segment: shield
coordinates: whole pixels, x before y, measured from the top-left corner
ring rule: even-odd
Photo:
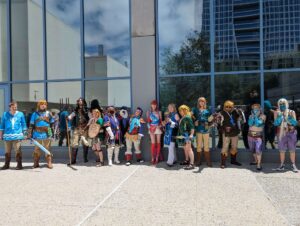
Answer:
[[[89,127],[88,131],[88,135],[90,138],[94,138],[99,134],[100,130],[100,125],[96,123],[92,123]]]

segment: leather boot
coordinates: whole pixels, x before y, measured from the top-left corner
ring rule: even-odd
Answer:
[[[49,155],[46,156],[47,166],[50,170],[51,169],[53,168],[52,161],[52,157]]]
[[[15,169],[18,170],[19,170],[23,169],[22,162],[22,154],[21,153],[17,153],[16,156],[17,165]]]
[[[226,158],[227,158],[225,154],[221,154],[221,164],[220,166],[223,170],[226,166]]]
[[[39,161],[40,157],[36,154],[35,153],[33,157],[34,157],[33,161],[34,159],[34,163],[33,168],[38,168],[39,166]]]
[[[88,151],[89,147],[87,146],[83,146],[83,155],[85,164],[87,161],[88,163],[88,157],[87,159],[88,155]]]
[[[1,169],[2,170],[4,170],[9,169],[10,165],[11,157],[10,153],[5,153],[5,163]]]
[[[243,165],[242,164],[236,161],[237,154],[231,154],[231,164],[239,166]]]
[[[72,148],[71,155],[71,164],[76,164],[76,160],[78,151],[78,148]]]
[[[204,152],[205,159],[208,167],[212,167],[212,164],[210,156],[210,152]]]
[[[196,166],[200,166],[201,164],[201,152],[195,152],[197,153],[196,158],[195,166],[196,164]]]

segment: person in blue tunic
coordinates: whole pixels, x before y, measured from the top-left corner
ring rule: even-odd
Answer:
[[[23,168],[22,165],[21,141],[25,139],[27,134],[27,129],[25,117],[23,113],[17,110],[17,102],[13,101],[9,104],[9,111],[3,113],[1,120],[0,129],[0,140],[5,140],[5,165],[0,169],[4,170],[9,169],[10,165],[12,148],[15,148],[17,165],[16,169],[19,170]]]
[[[114,154],[114,161],[117,165],[118,164],[120,163],[119,158],[120,143],[121,133],[119,123],[119,121],[116,115],[116,111],[114,107],[112,106],[111,106],[107,108],[107,113],[104,117],[104,126],[109,138],[107,143],[108,143],[107,153],[108,159],[108,165],[111,166],[113,165],[112,159]]]
[[[167,166],[172,167],[177,160],[176,152],[175,147],[176,138],[178,131],[179,120],[180,120],[178,113],[176,111],[176,105],[172,103],[168,105],[168,112],[165,113],[165,120],[161,123],[164,127],[165,131],[164,140],[164,145],[168,146],[168,155]]]
[[[37,104],[37,108],[36,112],[33,113],[30,120],[29,137],[31,137],[46,148],[49,152],[50,151],[51,143],[51,139],[54,137],[53,130],[54,119],[51,114],[47,109],[47,101],[45,100],[39,100]],[[33,154],[34,163],[33,168],[38,168],[39,166],[39,162],[41,154],[41,151],[39,147],[35,146]],[[51,155],[45,155],[46,159],[48,168],[51,169],[53,168]]]
[[[209,139],[209,129],[212,123],[213,119],[212,113],[211,112],[207,107],[207,103],[206,98],[202,97],[200,97],[197,104],[197,108],[193,108],[192,113],[192,118],[194,119],[194,123],[196,130],[197,152],[196,161],[195,165],[201,165],[201,154],[204,150],[204,154],[207,164],[207,166],[212,167],[211,158],[210,160]]]

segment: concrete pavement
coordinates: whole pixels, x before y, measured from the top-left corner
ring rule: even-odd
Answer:
[[[277,165],[264,165],[264,172],[258,173],[245,163],[243,167],[229,167],[224,170],[220,169],[217,162],[214,168],[199,167],[192,171],[185,171],[179,165],[168,169],[163,162],[154,167],[147,164],[141,165],[135,164],[129,167],[122,165],[96,168],[93,162],[73,166],[78,170],[73,170],[62,163],[55,163],[53,171],[44,167],[32,170],[31,163],[24,163],[25,170],[20,171],[12,170],[0,171],[1,188],[0,193],[0,225],[131,225],[271,225],[295,225],[300,224],[300,189],[300,173],[296,174],[289,171],[278,173],[270,170]]]

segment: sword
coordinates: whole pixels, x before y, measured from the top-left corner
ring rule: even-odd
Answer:
[[[41,150],[48,155],[53,156],[53,154],[48,151],[50,150],[48,150],[42,145],[35,140],[36,139],[31,138],[30,139],[33,143],[34,145],[40,148],[40,150]]]

